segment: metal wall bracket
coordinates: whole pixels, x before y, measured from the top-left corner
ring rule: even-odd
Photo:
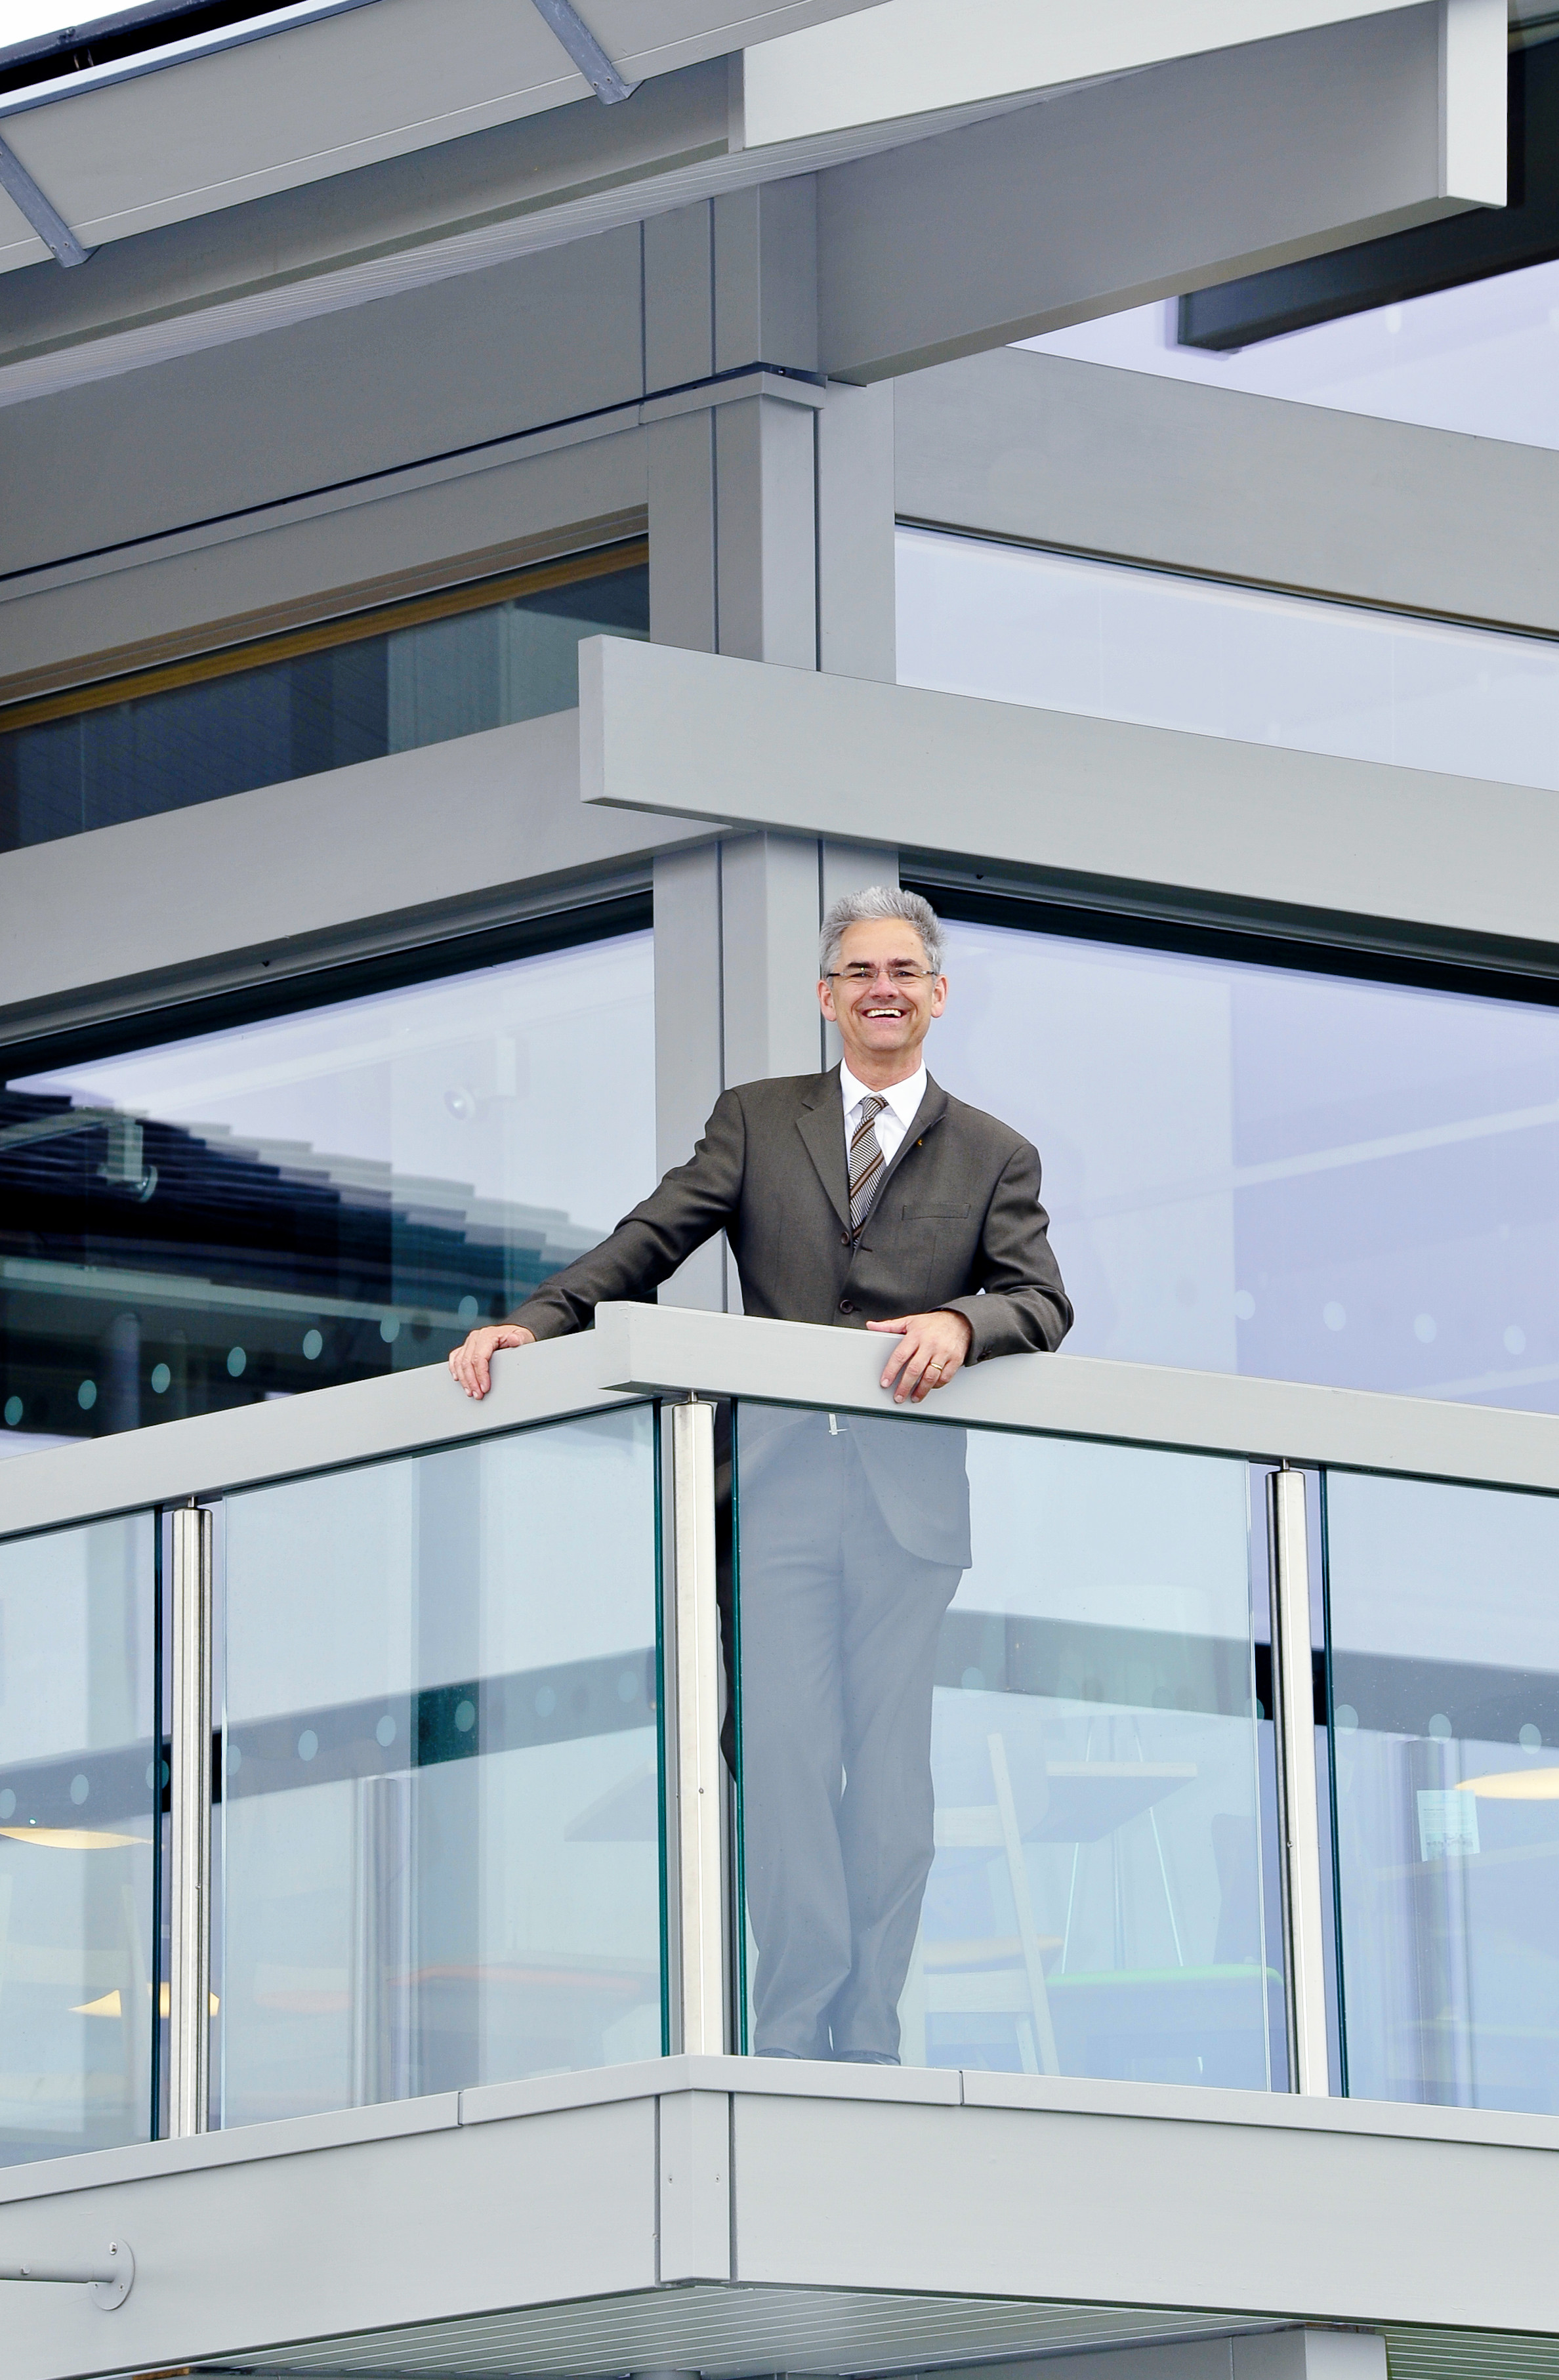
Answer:
[[[0,137],[0,187],[5,189],[63,268],[84,264],[93,252],[83,246],[9,145]]]
[[[41,2257],[0,2265],[0,2280],[24,2281],[88,2286],[94,2303],[103,2311],[116,2311],[127,2299],[135,2283],[135,2257],[127,2240],[110,2240],[105,2256],[92,2264],[63,2263]]]
[[[1282,1469],[1267,1476],[1273,1674],[1291,2090],[1301,2095],[1326,2096],[1329,2087],[1320,1827],[1316,1777],[1305,1479],[1299,1471]]]
[[[640,85],[625,81],[570,0],[534,0],[534,5],[603,104],[613,104],[628,99]]]

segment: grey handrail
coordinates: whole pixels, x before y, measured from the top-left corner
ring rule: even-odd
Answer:
[[[852,1411],[900,1412],[912,1426],[944,1421],[1341,1467],[1559,1493],[1559,1416],[1068,1355],[1018,1355],[970,1368],[921,1406],[895,1408],[878,1386],[885,1342],[862,1332],[649,1305],[603,1305],[590,1332],[498,1356],[492,1393],[479,1403],[465,1398],[441,1365],[141,1429],[0,1463],[0,1537],[470,1439],[657,1392],[743,1397]]]

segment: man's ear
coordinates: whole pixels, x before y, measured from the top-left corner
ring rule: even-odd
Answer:
[[[823,1016],[828,1022],[837,1022],[834,1010],[831,985],[826,978],[818,981],[817,992],[820,1010]]]

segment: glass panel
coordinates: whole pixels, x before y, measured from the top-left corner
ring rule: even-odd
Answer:
[[[653,939],[639,931],[217,1031],[10,1077],[0,1101],[0,1446],[10,1452],[441,1360],[475,1320],[500,1318],[600,1237],[655,1182]]]
[[[659,2055],[662,2043],[655,1419],[651,1407],[635,1406],[465,1447],[238,1494],[226,1501],[222,1939],[213,2087],[227,2125]]]
[[[1225,355],[1178,344],[1177,300],[1160,301],[1019,344],[1045,354],[1345,412],[1542,447],[1559,446],[1559,408],[1554,367],[1559,358],[1559,264],[1544,262],[1303,328]]]
[[[1246,1467],[1239,1462],[877,1418],[743,1405],[737,1433],[741,1794],[750,1982],[749,2045],[756,2053],[1270,2087],[1269,2035],[1283,1989],[1264,1953],[1258,1743],[1254,1706]]]
[[[0,2164],[147,2140],[151,2130],[155,1949],[153,1841],[161,1796],[153,1765],[156,1732],[155,1522],[144,1514],[0,1543]]]
[[[899,681],[1040,707],[1306,750],[1553,788],[1559,787],[1559,644],[1026,548],[908,528],[898,539]]]
[[[185,807],[574,707],[578,701],[576,650],[582,638],[601,632],[644,639],[648,634],[648,565],[637,563],[475,609],[354,638],[344,622],[341,641],[153,691],[127,681],[125,698],[0,733],[0,851]]]
[[[1559,1571],[1559,1498],[1333,1472],[1326,1479],[1326,1532],[1337,1870],[1348,2092],[1358,2096],[1559,2113],[1559,1624],[1553,1586]]]
[[[1559,1399],[1559,1014],[1552,1008],[968,923],[949,927],[949,1002],[927,1050],[933,1075],[957,1095],[1021,1128],[1042,1151],[1054,1246],[1078,1315],[1067,1352],[1549,1410]]]

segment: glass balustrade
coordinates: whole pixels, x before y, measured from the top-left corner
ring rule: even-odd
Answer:
[[[755,2053],[1284,2089],[1281,1954],[1262,1856],[1263,1768],[1271,1746],[1255,1706],[1247,1466],[1240,1460],[744,1403],[737,1415],[735,1479],[740,1805],[746,1919],[747,2045]]]
[[[658,2055],[663,2047],[657,1463],[654,1409],[639,1404],[428,1453],[246,1490],[227,1499],[220,1518],[218,1614],[224,1634],[219,1928],[214,1958],[213,2119],[230,2125]]]
[[[157,1777],[156,1522],[147,1513],[0,1542],[0,2164],[146,2140],[151,2129],[156,1949],[154,1838],[163,1781]]]
[[[1337,1891],[1348,2092],[1356,2096],[1556,2113],[1559,2109],[1559,1497],[1333,1471],[1324,1481]]]

